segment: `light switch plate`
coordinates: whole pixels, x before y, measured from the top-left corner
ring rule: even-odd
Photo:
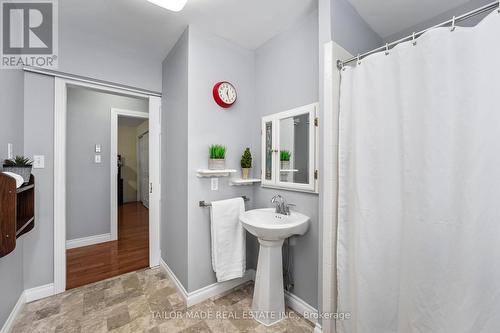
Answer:
[[[33,158],[33,168],[36,169],[41,169],[45,168],[44,159],[44,155],[34,155]]]
[[[95,155],[94,160],[94,162],[98,164],[101,163],[101,155]]]
[[[211,189],[212,191],[216,191],[218,190],[219,180],[218,178],[211,178]]]
[[[102,148],[101,144],[96,144],[95,147],[95,153],[101,153]]]

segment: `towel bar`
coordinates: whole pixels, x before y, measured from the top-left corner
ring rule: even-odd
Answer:
[[[202,207],[211,207],[212,205],[211,203],[207,203],[204,201],[199,201],[199,206]],[[249,197],[243,196],[242,197],[245,202],[250,201]]]

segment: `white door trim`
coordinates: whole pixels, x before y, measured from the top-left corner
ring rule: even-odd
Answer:
[[[128,96],[145,98],[149,99],[151,112],[151,105],[155,106],[158,110],[155,114],[159,113],[161,99],[156,96],[124,90],[113,86],[68,79],[59,77],[55,77],[54,82],[54,290],[54,294],[60,293],[66,291],[66,126],[67,104],[67,90],[68,86],[76,86],[94,89],[105,92],[112,93],[117,93]],[[160,251],[159,246],[159,214],[154,214],[153,220],[150,214],[150,266],[157,266],[159,262]],[[160,200],[161,197],[159,191],[155,191],[150,199]],[[158,132],[162,129],[160,123],[150,122],[150,128],[152,123],[154,123]],[[156,165],[157,175],[155,175],[159,183],[159,175],[160,165]],[[160,156],[157,156],[155,162],[160,163]],[[159,203],[155,203],[157,208],[159,209]],[[156,152],[160,153],[159,147]]]
[[[118,141],[118,117],[122,116],[134,118],[149,119],[149,114],[145,112],[130,110],[115,108],[111,108],[111,126],[110,131],[111,135],[110,152],[110,201],[111,205],[110,210],[110,226],[111,240],[118,240],[118,213],[117,174],[117,163]]]

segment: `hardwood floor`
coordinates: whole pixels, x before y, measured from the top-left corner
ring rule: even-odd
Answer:
[[[139,202],[125,203],[124,205],[118,207],[118,240],[89,246],[71,249],[67,250],[67,289],[75,288],[90,283],[95,282],[129,272],[144,268],[149,266],[149,217],[148,210]]]

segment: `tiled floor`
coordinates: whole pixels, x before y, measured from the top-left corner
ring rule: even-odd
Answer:
[[[288,318],[273,326],[266,327],[249,318],[253,287],[252,283],[245,285],[220,298],[205,301],[188,309],[172,283],[160,268],[136,271],[103,281],[70,290],[58,295],[27,304],[17,319],[13,332],[45,333],[54,332],[68,333],[75,332],[152,332],[156,333],[165,332],[171,333],[183,332],[313,332],[313,325],[290,310]]]

